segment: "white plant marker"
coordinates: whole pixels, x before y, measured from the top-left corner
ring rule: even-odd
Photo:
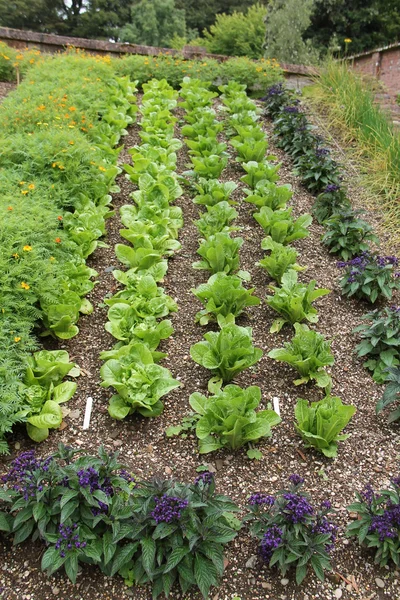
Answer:
[[[89,396],[87,399],[85,412],[83,426],[83,430],[85,430],[89,429],[91,414],[93,402],[93,398]]]
[[[277,413],[279,417],[280,415],[279,398],[277,397],[273,397],[273,408],[276,413]]]

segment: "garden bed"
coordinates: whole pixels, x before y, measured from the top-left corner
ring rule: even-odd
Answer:
[[[176,333],[160,346],[169,356],[162,362],[183,385],[166,396],[164,413],[154,420],[135,416],[121,422],[113,421],[106,412],[110,393],[99,387],[99,351],[110,348],[115,340],[104,330],[107,310],[102,303],[105,296],[117,289],[111,270],[119,265],[112,246],[121,241],[119,235],[120,223],[117,214],[107,223],[109,248],[99,248],[87,263],[99,273],[99,283],[88,296],[94,307],[93,315],[80,317],[80,335],[68,341],[48,344],[53,348],[65,348],[82,369],[77,394],[70,400],[64,429],[53,433],[38,449],[40,456],[54,451],[58,443],[82,447],[93,454],[101,443],[109,450],[120,450],[122,459],[134,473],[144,476],[159,473],[185,481],[194,480],[197,466],[206,464],[215,474],[217,489],[233,498],[243,508],[249,494],[260,491],[273,494],[285,484],[290,474],[297,473],[306,479],[305,487],[317,502],[328,497],[337,511],[336,519],[340,527],[337,548],[333,554],[334,571],[323,584],[311,574],[300,588],[258,563],[255,541],[243,530],[227,548],[226,567],[221,587],[212,591],[213,600],[230,599],[236,595],[245,600],[277,599],[302,600],[313,598],[396,598],[400,572],[374,567],[372,556],[344,537],[344,527],[349,519],[345,506],[354,500],[354,492],[370,480],[377,489],[398,473],[399,432],[395,425],[389,426],[383,416],[375,417],[375,405],[382,392],[353,353],[356,341],[352,331],[368,308],[360,302],[342,297],[337,282],[339,274],[335,258],[319,243],[323,228],[315,221],[310,228],[310,236],[293,244],[300,254],[298,262],[308,268],[301,276],[302,281],[317,280],[318,286],[331,289],[332,293],[318,302],[319,318],[318,331],[334,341],[332,347],[336,362],[331,370],[334,393],[340,395],[345,403],[356,405],[357,411],[347,429],[351,436],[339,446],[338,458],[333,461],[305,448],[293,427],[295,399],[299,397],[316,400],[321,396],[313,386],[294,387],[295,371],[267,357],[268,351],[290,339],[292,332],[289,326],[276,335],[268,332],[275,315],[265,303],[248,309],[238,320],[238,325],[252,326],[254,344],[265,352],[258,365],[241,373],[235,380],[240,386],[257,385],[262,389],[264,405],[279,397],[283,423],[273,430],[273,437],[258,443],[263,456],[260,461],[249,461],[243,448],[235,453],[224,451],[199,457],[196,436],[166,438],[165,428],[178,424],[189,411],[188,397],[195,391],[206,392],[209,373],[191,360],[188,348],[202,338],[203,329],[193,321],[200,307],[190,290],[206,280],[203,272],[194,270],[191,265],[197,259],[198,233],[192,221],[198,218],[199,210],[187,192],[175,202],[183,209],[184,225],[179,237],[183,248],[169,259],[169,269],[164,284],[165,290],[178,302],[178,311],[171,318]],[[127,598],[148,599],[151,595],[148,588],[127,590],[121,578],[107,579],[96,570],[84,567],[75,587],[62,574],[48,577],[40,571],[41,545],[28,543],[15,548],[2,541],[4,556],[0,585],[6,599],[89,598]],[[271,281],[263,270],[254,264],[264,256],[260,246],[264,232],[253,218],[250,206],[243,202],[241,178],[243,172],[232,156],[220,179],[236,181],[239,185],[233,196],[239,203],[237,225],[242,226],[241,268],[249,271],[258,297],[264,299]],[[310,211],[315,198],[306,192],[292,172],[291,162],[273,143],[270,124],[265,122],[270,151],[281,160],[280,183],[292,183],[294,192],[292,201],[295,217]],[[128,203],[133,186],[121,174],[118,179],[122,192],[113,196],[114,208]],[[86,399],[89,395],[95,399],[89,432],[81,429]],[[31,448],[22,431],[15,430],[11,443],[12,451]],[[178,173],[186,170],[189,159],[184,146],[178,153]],[[126,149],[138,142],[137,127],[133,126],[124,140]],[[119,162],[128,162],[126,150]],[[185,598],[199,597],[190,592]],[[170,597],[180,598],[174,591]]]

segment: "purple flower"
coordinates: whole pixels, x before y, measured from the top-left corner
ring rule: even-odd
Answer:
[[[291,474],[293,475],[289,476],[289,480],[292,485],[296,486],[301,484],[304,483],[304,478],[303,478],[297,474]]]
[[[194,483],[196,485],[202,484],[205,486],[211,485],[214,480],[214,474],[208,471],[206,471],[197,476]]]
[[[315,150],[316,157],[321,158],[327,156],[330,152],[331,151],[327,148],[323,148],[319,147]]]
[[[36,459],[34,450],[30,450],[19,454],[11,463],[9,472],[5,475],[1,477],[1,481],[6,484],[9,484],[12,489],[22,494],[25,501],[35,497],[37,492],[43,491],[44,487],[41,482],[38,486],[38,480],[46,474],[53,459],[49,457],[45,459]]]
[[[60,550],[60,555],[63,559],[69,551],[86,547],[87,543],[80,541],[79,536],[76,532],[78,526],[75,522],[75,524],[68,526],[64,524],[59,524],[59,537],[55,545],[55,549]]]
[[[104,492],[108,496],[113,496],[114,491],[109,478],[105,477],[101,484],[99,472],[91,467],[79,470],[77,473],[80,487],[89,488],[92,495],[97,490]],[[108,512],[108,507],[105,503],[98,500],[98,508],[92,508],[91,511],[94,516]]]
[[[332,505],[330,501],[328,500],[324,500],[321,504],[321,509],[324,510],[330,510],[332,507]]]
[[[288,492],[283,494],[283,498],[287,501],[283,509],[283,512],[288,522],[295,523],[301,523],[306,521],[308,516],[310,516],[314,513],[314,509],[305,497],[300,494],[292,493]]]
[[[275,525],[273,525],[267,529],[261,541],[260,548],[260,554],[264,561],[269,563],[273,553],[279,546],[282,542],[283,538],[283,530]]]
[[[325,548],[328,553],[332,549],[334,544],[336,540],[337,526],[332,523],[324,516],[318,519],[316,524],[312,527],[312,533],[317,535],[320,534],[329,534],[331,539],[326,543]]]
[[[299,111],[298,107],[294,106],[287,106],[282,110],[287,113],[291,113],[295,114],[299,113]]]
[[[385,538],[389,538],[393,539],[398,537],[398,533],[395,529],[392,522],[391,518],[387,515],[386,512],[382,515],[374,515],[371,520],[371,524],[369,530],[370,533],[376,533],[378,536],[380,541],[383,542]]]
[[[284,94],[285,90],[283,85],[282,83],[278,83],[280,84],[273,85],[268,88],[267,93],[268,96],[273,96],[280,95]]]
[[[400,476],[397,476],[395,477],[391,480],[392,484],[398,487],[400,487]],[[400,310],[399,308],[398,310]]]
[[[261,506],[263,505],[269,507],[273,506],[275,502],[275,498],[273,496],[267,495],[263,493],[256,493],[252,495],[251,495],[248,501],[249,505],[254,506]]]
[[[331,193],[339,191],[340,187],[338,185],[334,184],[328,184],[324,190],[324,193]]]
[[[155,507],[151,514],[152,518],[156,521],[157,525],[162,522],[169,523],[176,519],[178,521],[181,517],[182,512],[188,505],[188,501],[180,498],[163,495],[161,498],[157,497],[154,498],[155,502]]]
[[[372,483],[368,483],[360,493],[360,495],[363,501],[369,505],[371,505],[375,497],[374,491],[371,484]]]

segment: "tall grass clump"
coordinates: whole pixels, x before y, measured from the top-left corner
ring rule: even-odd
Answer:
[[[396,131],[390,118],[375,100],[374,82],[361,77],[350,70],[347,63],[340,61],[329,61],[321,71],[316,84],[317,98],[321,100],[327,105],[332,125],[340,127],[346,139],[357,142],[357,153],[364,172],[365,179],[372,192],[380,195],[380,208],[384,207],[389,213],[390,218],[400,219],[400,205],[399,201],[400,191],[400,136]]]

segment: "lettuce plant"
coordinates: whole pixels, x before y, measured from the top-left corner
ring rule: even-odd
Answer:
[[[250,442],[256,442],[262,438],[271,436],[271,428],[280,423],[281,419],[273,410],[263,410],[256,412],[261,400],[261,391],[259,387],[253,386],[243,389],[236,385],[227,385],[214,396],[207,397],[195,391],[188,400],[192,408],[200,417],[196,426],[196,434],[199,440],[199,453],[203,454],[225,448],[235,450]]]
[[[193,199],[193,203],[208,206],[213,206],[221,202],[226,201],[230,204],[237,204],[232,201],[230,197],[237,187],[236,183],[230,181],[226,182],[221,182],[216,179],[210,179],[200,178],[194,185],[194,186],[198,193]]]
[[[165,227],[170,237],[176,239],[178,236],[179,229],[183,226],[182,209],[177,206],[171,206],[167,209],[161,209],[156,206],[145,205],[139,209],[133,205],[123,205],[120,210],[121,220],[124,226],[130,229],[141,228],[141,231],[148,231],[145,228],[159,225]]]
[[[207,212],[203,213],[200,219],[194,222],[200,234],[205,238],[207,238],[220,232],[228,232],[240,230],[240,229],[229,224],[238,216],[237,211],[226,201],[222,201],[213,206],[207,206]]]
[[[252,341],[252,329],[248,327],[240,327],[232,323],[229,323],[222,326],[220,332],[209,332],[204,335],[204,341],[195,344],[191,346],[190,351],[191,357],[195,362],[208,369],[225,383],[232,381],[238,373],[259,361],[263,353],[261,349],[254,347]]]
[[[224,272],[230,274],[238,270],[240,261],[239,254],[239,250],[243,243],[243,239],[239,237],[237,238],[231,238],[229,233],[223,232],[211,236],[207,239],[202,241],[197,252],[203,260],[193,263],[193,268],[206,270],[212,273]]]
[[[246,307],[260,305],[260,299],[253,295],[255,288],[247,289],[243,287],[242,279],[234,275],[228,275],[222,272],[218,272],[210,277],[207,283],[199,285],[197,288],[192,290],[194,294],[203,304],[206,307],[196,315],[196,319],[201,325],[205,325],[212,321],[217,319],[219,315],[226,317],[229,315],[236,317],[241,314]]]
[[[323,335],[309,329],[306,324],[294,323],[295,334],[291,341],[284,343],[284,348],[274,349],[268,353],[268,357],[287,363],[298,371],[301,377],[294,381],[295,385],[307,383],[314,379],[318,387],[329,388],[331,384],[331,378],[323,368],[334,364],[334,357],[330,351],[331,341],[326,340]]]
[[[189,155],[197,157],[208,157],[212,155],[223,157],[229,156],[226,151],[227,147],[227,143],[220,142],[214,137],[199,135],[196,139],[192,140],[187,140],[186,143],[189,149]]]
[[[269,275],[279,283],[282,281],[282,277],[289,269],[297,271],[301,271],[306,269],[306,267],[300,267],[296,262],[299,253],[293,248],[273,241],[269,236],[262,241],[262,247],[265,251],[270,249],[271,253],[263,258],[256,264],[266,270]]]
[[[111,298],[106,300],[105,303],[111,306],[108,316],[111,322],[119,325],[122,319],[126,320],[124,328],[130,324],[137,323],[148,317],[162,318],[170,313],[177,311],[177,304],[170,296],[164,293],[164,289],[158,286],[154,278],[150,275],[140,276],[131,282],[130,286],[118,292]],[[118,308],[112,311],[116,305]]]
[[[293,220],[291,215],[292,211],[292,207],[284,210],[273,210],[267,206],[263,206],[258,213],[254,213],[254,217],[261,226],[266,234],[270,236],[275,241],[286,245],[296,240],[307,237],[309,234],[308,228],[312,222],[312,217],[308,214],[301,215],[297,220]]]
[[[374,562],[383,568],[393,562],[396,567],[400,567],[400,524],[398,516],[400,509],[400,478],[397,474],[383,489],[375,491],[370,483],[366,484],[360,492],[356,492],[356,501],[347,507],[347,510],[357,514],[357,519],[348,524],[346,531],[347,537],[356,538],[360,545],[372,549],[375,553]]]
[[[291,269],[283,274],[280,287],[268,286],[274,291],[274,296],[267,296],[266,300],[267,304],[277,312],[282,315],[282,318],[276,319],[272,325],[270,331],[271,333],[278,332],[285,323],[299,323],[305,320],[314,323],[318,321],[318,316],[317,311],[311,304],[319,297],[329,294],[331,290],[325,289],[315,289],[316,281],[312,280],[306,285],[302,283],[298,283],[298,275],[295,270]]]
[[[213,155],[206,157],[192,157],[193,169],[193,174],[197,177],[202,177],[208,179],[218,179],[223,171],[227,165],[228,159],[226,156]]]
[[[330,500],[323,500],[319,507],[314,506],[310,497],[300,490],[305,480],[296,474],[289,476],[290,485],[281,490],[274,496],[260,492],[252,494],[249,498],[248,505],[249,514],[245,516],[244,521],[250,521],[250,533],[259,540],[259,553],[262,560],[270,567],[277,566],[282,576],[286,576],[287,572],[294,568],[296,584],[300,585],[311,568],[319,580],[324,581],[324,570],[332,570],[330,555],[335,543],[337,528],[328,517],[332,507]]]
[[[377,383],[381,384],[385,382],[387,375],[387,368],[396,366],[400,364],[400,308],[395,306],[388,308],[378,309],[366,314],[363,317],[367,322],[360,325],[353,330],[353,333],[359,333],[362,341],[356,346],[355,350],[358,357],[368,357],[367,361],[363,365],[373,373],[373,378]]]
[[[320,401],[310,403],[306,400],[302,399],[298,399],[295,409],[295,417],[297,421],[295,427],[297,431],[303,439],[307,447],[313,447],[328,457],[332,458],[337,456],[337,446],[339,441],[345,441],[350,435],[340,433],[346,426],[356,411],[356,407],[352,405],[343,405],[341,398],[328,395]]]
[[[400,404],[400,366],[387,368],[386,385],[383,395],[376,405],[376,413],[378,414],[387,407],[392,404]],[[400,406],[397,406],[393,411],[389,413],[388,418],[389,423],[400,420]]]
[[[273,182],[266,180],[261,180],[255,187],[253,190],[244,190],[248,195],[244,200],[249,203],[253,204],[259,208],[266,206],[270,207],[272,210],[285,209],[288,200],[292,197],[293,193],[289,184],[278,186]]]
[[[278,171],[281,165],[273,165],[267,162],[250,161],[246,163],[242,163],[242,168],[246,171],[246,175],[241,177],[241,181],[248,185],[250,189],[254,190],[259,182],[276,182],[279,178]]]
[[[160,399],[172,390],[180,386],[179,382],[173,379],[169,370],[159,365],[155,364],[150,350],[140,343],[134,343],[130,345],[122,347],[117,358],[107,360],[100,370],[102,380],[101,387],[113,387],[118,393],[110,398],[108,410],[111,417],[120,420],[136,412],[146,417],[154,417],[160,415],[163,410],[163,404]]]
[[[109,308],[108,316],[109,320],[105,325],[105,329],[118,340],[128,342],[134,339],[137,341],[142,340],[152,351],[157,348],[161,340],[166,339],[173,333],[173,328],[170,320],[157,321],[158,316],[152,315],[139,319],[137,310],[132,308],[129,304],[117,303]]]
[[[265,139],[263,140],[256,140],[250,139],[243,141],[235,139],[231,139],[231,144],[236,150],[238,154],[237,160],[240,162],[247,162],[254,161],[261,164],[265,158],[266,152],[268,147],[268,143]]]

